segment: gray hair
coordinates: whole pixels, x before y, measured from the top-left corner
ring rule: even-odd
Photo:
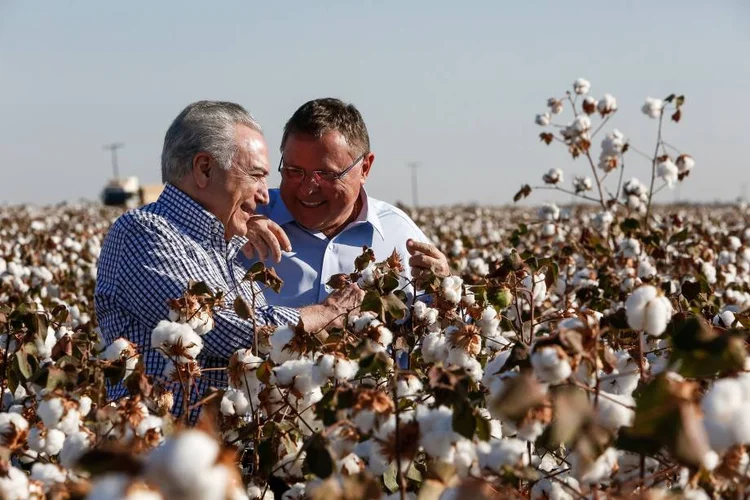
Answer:
[[[165,136],[162,154],[162,181],[176,183],[191,171],[195,155],[202,152],[208,153],[226,171],[231,168],[237,149],[234,138],[236,124],[244,125],[262,134],[262,128],[252,115],[239,104],[220,101],[198,101],[187,106],[175,119],[169,128]]]

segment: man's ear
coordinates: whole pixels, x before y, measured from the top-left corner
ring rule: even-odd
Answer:
[[[362,174],[361,181],[363,185],[369,175],[371,168],[375,158],[374,153],[371,152],[366,155],[362,161]]]
[[[212,178],[215,174],[213,166],[214,167],[211,156],[209,154],[200,152],[193,157],[192,171],[192,175],[198,188],[204,189],[210,185]]]

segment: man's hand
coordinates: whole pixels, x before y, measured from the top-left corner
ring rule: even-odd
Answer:
[[[251,259],[256,255],[260,261],[264,261],[271,255],[276,263],[280,262],[281,258],[281,251],[291,251],[291,244],[283,229],[277,224],[266,217],[262,215],[255,215],[248,221],[246,236],[249,240],[242,249],[243,254],[247,257]]]
[[[419,283],[428,278],[431,272],[440,277],[444,277],[450,275],[450,269],[447,258],[444,254],[433,245],[429,243],[419,242],[412,239],[407,240],[407,249],[411,255],[409,262],[411,269],[412,278]]]
[[[301,319],[309,331],[317,331],[330,326],[340,328],[345,326],[347,320],[348,312],[360,306],[365,293],[356,283],[352,283],[343,288],[334,291],[320,304],[305,307],[300,310]]]
[[[327,307],[331,308],[341,314],[345,313],[360,306],[364,297],[365,293],[356,283],[351,283],[343,288],[335,290],[324,300],[323,305]]]

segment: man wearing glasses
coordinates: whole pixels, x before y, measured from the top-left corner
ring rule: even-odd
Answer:
[[[400,254],[407,273],[418,279],[432,272],[441,275],[449,274],[447,259],[402,210],[369,196],[363,188],[374,162],[367,129],[360,113],[354,106],[332,98],[324,98],[307,102],[298,109],[285,125],[281,146],[282,157],[279,166],[282,180],[280,188],[269,190],[269,204],[258,208],[258,213],[269,218],[255,218],[248,226],[249,242],[245,248],[246,264],[271,257],[277,262],[274,266],[284,283],[280,294],[268,294],[267,299],[271,304],[296,307],[316,303],[325,298],[331,290],[326,284],[332,275],[353,272],[355,258],[360,255],[365,245],[373,249],[377,261],[385,260],[395,250]]]

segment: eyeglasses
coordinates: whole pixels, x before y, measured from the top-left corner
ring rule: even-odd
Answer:
[[[326,170],[316,170],[312,172],[312,174],[317,183],[323,183],[330,184],[344,177],[351,170],[361,162],[367,153],[364,153],[359,157],[346,169],[339,173]],[[305,170],[295,167],[283,166],[283,156],[280,160],[278,170],[284,179],[295,182],[300,182],[306,178],[307,174]]]

